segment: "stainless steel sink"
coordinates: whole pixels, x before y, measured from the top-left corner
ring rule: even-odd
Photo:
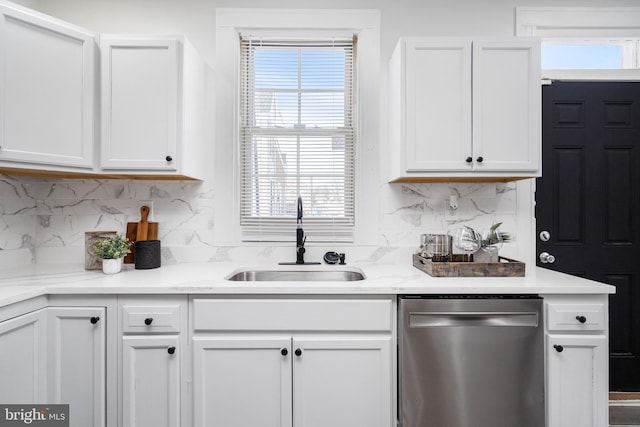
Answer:
[[[312,281],[355,281],[364,280],[365,276],[363,272],[356,269],[350,269],[348,270],[242,270],[232,273],[225,279],[232,281],[295,281],[299,282]]]

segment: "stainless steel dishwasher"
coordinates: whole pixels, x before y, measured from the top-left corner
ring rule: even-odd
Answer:
[[[544,338],[542,316],[542,298],[535,296],[508,296],[452,295],[448,296],[402,296],[399,300],[399,423],[402,427],[545,427],[544,382]]]

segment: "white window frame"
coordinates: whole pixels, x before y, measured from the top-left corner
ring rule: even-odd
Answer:
[[[569,42],[579,40],[588,40],[592,39],[609,40],[636,39],[640,38],[640,7],[516,7],[516,36],[538,36],[543,40],[558,41],[565,39]],[[542,70],[542,79],[555,80],[596,80],[619,81],[640,81],[640,69],[618,69],[616,70]]]
[[[355,214],[354,243],[361,245],[378,245],[378,225],[379,207],[378,200],[379,172],[378,145],[379,136],[380,30],[380,14],[378,10],[282,9],[247,9],[217,8],[216,13],[215,152],[214,158],[215,176],[214,188],[215,196],[215,244],[220,246],[245,245],[282,245],[282,243],[256,243],[242,242],[239,214],[240,181],[239,136],[239,72],[238,68],[240,51],[239,37],[241,33],[264,34],[281,34],[288,37],[308,37],[350,33],[358,35],[357,78],[356,96],[358,100],[356,113],[358,130],[355,163]],[[313,237],[309,236],[308,244],[313,245]],[[295,240],[295,228],[291,233]]]

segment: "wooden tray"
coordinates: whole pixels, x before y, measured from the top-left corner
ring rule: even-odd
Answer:
[[[525,263],[504,257],[499,257],[500,262],[494,263],[466,262],[461,262],[463,255],[454,255],[453,262],[434,262],[430,259],[424,258],[414,253],[413,258],[413,266],[433,277],[521,277],[525,275]]]

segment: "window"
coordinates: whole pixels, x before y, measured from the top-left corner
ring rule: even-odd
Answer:
[[[542,43],[542,67],[544,80],[637,81],[640,77],[640,7],[548,7],[516,7],[516,35],[541,37]]]
[[[379,208],[381,175],[379,153],[380,127],[380,68],[381,64],[380,31],[380,11],[368,9],[340,9],[216,8],[215,91],[215,138],[212,147],[212,190],[216,196],[213,207],[215,228],[214,241],[216,246],[225,247],[290,247],[296,236],[294,214],[287,218],[277,217],[254,217],[254,225],[260,223],[260,228],[242,224],[242,161],[241,155],[243,119],[241,109],[241,42],[242,38],[263,41],[351,41],[355,34],[357,39],[352,52],[352,86],[353,162],[354,182],[353,218],[339,216],[312,218],[311,198],[304,195],[304,224],[308,246],[327,247],[326,243],[331,240],[333,249],[346,244],[375,245],[379,243]]]
[[[567,39],[544,39],[542,45],[542,69],[554,69],[561,70],[576,69],[605,70],[634,69],[640,68],[638,61],[638,52],[640,48],[640,42],[636,40],[595,40],[583,39],[579,40]]]
[[[242,35],[241,39],[240,58],[240,220],[243,241],[279,241],[290,240],[295,227],[297,196],[302,195],[304,210],[304,227],[311,240],[336,242],[352,241],[355,215],[355,126],[354,55],[356,43],[355,38],[311,40],[302,39],[288,40]]]

